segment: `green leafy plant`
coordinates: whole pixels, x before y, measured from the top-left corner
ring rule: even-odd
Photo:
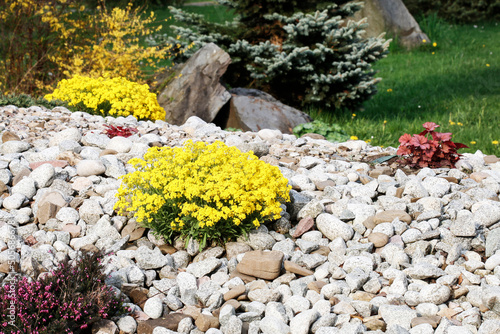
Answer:
[[[224,129],[225,131],[234,132],[242,132],[242,130],[237,128],[232,127],[228,127]]]
[[[22,108],[27,108],[33,106],[43,106],[49,109],[59,106],[63,106],[68,107],[67,103],[58,100],[50,101],[40,97],[38,98],[34,98],[30,95],[26,94],[12,94],[4,95],[0,94],[0,106],[13,105]]]
[[[187,141],[183,147],[153,147],[144,155],[144,159],[134,158],[128,162],[135,167],[136,171],[122,176],[122,182],[117,194],[118,200],[114,208],[121,214],[133,214],[137,221],[145,227],[151,228],[153,232],[171,242],[179,235],[187,242],[191,239],[199,240],[201,249],[210,241],[218,243],[234,239],[256,228],[266,221],[280,218],[281,203],[289,200],[289,188],[287,179],[283,177],[279,169],[260,160],[251,152],[243,153],[234,147],[229,147],[219,141],[209,145],[203,142]]]
[[[461,143],[455,143],[451,141],[452,133],[441,133],[433,131],[440,126],[432,122],[427,122],[422,125],[426,129],[419,134],[412,135],[405,134],[399,138],[400,145],[397,152],[402,158],[400,162],[409,166],[418,168],[427,167],[435,168],[446,167],[454,168],[457,161],[458,161],[461,155],[457,153],[457,149],[469,147]]]
[[[337,123],[328,124],[319,120],[314,120],[313,122],[300,124],[293,129],[294,134],[299,137],[307,133],[315,133],[324,136],[326,140],[334,142],[339,142],[346,141],[350,138],[340,125],[336,124]]]

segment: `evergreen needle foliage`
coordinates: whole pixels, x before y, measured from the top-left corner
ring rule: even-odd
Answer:
[[[182,43],[187,46],[193,43],[198,47],[211,42],[215,43],[229,53],[233,60],[224,78],[230,86],[245,86],[261,89],[288,103],[299,107],[310,106],[332,110],[346,109],[354,109],[377,92],[376,85],[381,79],[375,78],[371,65],[386,55],[389,41],[385,41],[382,37],[367,39],[360,36],[367,24],[363,20],[356,22],[346,19],[360,9],[360,3],[349,3],[343,0],[327,3],[321,1],[243,0],[236,1],[216,0],[221,4],[233,9],[237,15],[233,21],[222,24],[207,22],[201,15],[189,13],[171,7],[172,14],[177,21],[186,23],[188,27],[172,26],[176,35],[180,35]],[[190,56],[197,48],[185,53]],[[170,40],[171,45],[179,42],[176,40]]]

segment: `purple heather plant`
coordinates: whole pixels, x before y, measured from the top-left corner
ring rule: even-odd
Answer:
[[[90,328],[93,323],[102,319],[107,319],[117,314],[126,313],[122,300],[115,295],[112,287],[105,285],[105,277],[100,259],[103,255],[85,252],[72,266],[68,261],[62,262],[55,271],[43,276],[35,281],[25,277],[11,284],[7,283],[0,290],[0,334],[14,333],[19,334],[36,334],[83,333],[90,332]],[[13,317],[9,312],[14,309]]]

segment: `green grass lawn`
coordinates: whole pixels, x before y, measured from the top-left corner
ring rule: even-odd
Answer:
[[[427,19],[420,23],[422,28],[437,45],[433,48],[432,43],[415,51],[407,52],[394,47],[388,57],[378,62],[374,67],[378,72],[377,76],[383,79],[378,85],[379,93],[364,104],[363,110],[355,112],[355,116],[348,112],[340,115],[332,115],[325,112],[319,114],[311,109],[312,116],[325,121],[338,123],[349,134],[370,142],[372,145],[397,147],[399,137],[405,133],[420,133],[423,129],[421,125],[428,121],[440,124],[439,132],[453,132],[453,141],[465,143],[471,148],[459,150],[462,153],[480,150],[484,153],[500,155],[500,107],[500,28],[497,23],[473,25],[450,25],[435,19]]]

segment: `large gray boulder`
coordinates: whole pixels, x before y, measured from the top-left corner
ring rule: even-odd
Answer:
[[[364,0],[364,7],[354,15],[354,20],[359,20],[363,18],[367,18],[368,26],[365,31],[366,37],[376,37],[385,32],[390,33],[398,38],[399,43],[405,48],[410,49],[422,45],[424,39],[428,44],[430,41],[426,34],[420,28],[418,24],[401,0]]]
[[[165,109],[166,113],[166,122],[177,125],[184,124],[189,117],[193,116],[197,116],[207,122],[212,122],[221,108],[232,97],[229,93],[220,83],[220,79],[231,62],[230,56],[215,44],[209,43],[196,52],[189,60],[169,73],[169,78],[174,78],[169,81],[165,82],[166,86],[158,95],[158,101],[161,107]]]
[[[237,88],[230,90],[232,97],[230,101],[229,113],[225,127],[238,128],[247,131],[257,132],[263,129],[277,129],[284,133],[291,133],[294,127],[300,124],[313,121],[308,115],[292,107],[286,105],[277,100],[267,93],[254,89]]]

